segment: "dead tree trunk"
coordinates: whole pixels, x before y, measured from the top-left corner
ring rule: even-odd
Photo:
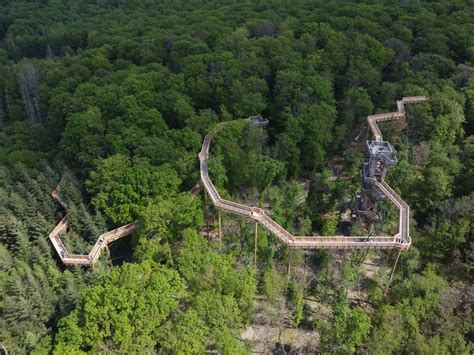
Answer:
[[[33,123],[41,123],[43,119],[38,95],[38,88],[40,81],[40,75],[38,71],[33,64],[29,63],[22,66],[20,70],[20,79],[19,77],[20,90],[24,107],[29,120]]]

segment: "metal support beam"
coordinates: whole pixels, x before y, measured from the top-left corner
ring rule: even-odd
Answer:
[[[398,263],[399,258],[401,253],[401,250],[398,250],[397,256],[393,267],[391,271],[387,286],[386,287],[384,293],[385,296],[387,292],[392,280],[396,267]]]

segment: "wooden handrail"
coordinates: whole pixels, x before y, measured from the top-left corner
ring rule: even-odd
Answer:
[[[130,223],[108,232],[101,234],[92,248],[89,254],[85,255],[70,254],[58,235],[67,229],[69,219],[68,206],[67,202],[61,197],[60,192],[61,188],[59,183],[55,189],[51,194],[54,200],[58,202],[65,210],[66,214],[56,226],[50,234],[49,239],[51,240],[52,244],[64,265],[76,265],[93,266],[99,258],[102,250],[110,243],[116,240],[132,233],[136,228],[136,223]]]
[[[399,232],[394,236],[378,236],[374,237],[360,236],[294,236],[270,217],[261,209],[222,199],[209,176],[208,171],[207,161],[211,144],[211,136],[218,133],[221,128],[233,121],[217,123],[209,134],[205,136],[201,149],[198,155],[200,162],[200,174],[202,183],[216,208],[254,220],[291,248],[310,249],[320,248],[325,249],[345,249],[349,248],[376,249],[396,249],[407,250],[411,244],[411,239],[409,235],[409,207],[403,199],[383,180],[374,183],[400,211],[399,225]],[[56,251],[65,265],[82,265],[91,266],[95,264],[99,258],[102,250],[110,243],[132,233],[137,227],[135,223],[130,223],[108,232],[101,234],[88,255],[69,254],[59,235],[68,228],[68,204],[60,195],[61,188],[59,183],[51,195],[65,210],[66,214],[50,234],[49,237]],[[376,141],[382,141],[383,137],[377,123],[388,120],[395,120],[405,117],[405,104],[421,103],[428,101],[428,97],[420,96],[406,97],[396,102],[398,111],[367,116],[368,123]],[[245,119],[250,123],[250,119]]]
[[[208,174],[207,161],[211,144],[211,134],[207,134],[204,139],[199,155],[201,180],[204,186],[216,208],[232,213],[247,217],[257,222],[291,248],[310,249],[320,248],[325,249],[345,249],[349,248],[372,249],[396,249],[407,250],[411,244],[411,239],[409,235],[409,207],[384,180],[379,181],[374,180],[375,184],[399,210],[399,232],[394,236],[379,236],[375,237],[359,236],[330,236],[326,237],[318,236],[294,236],[270,217],[262,210],[257,207],[252,207],[226,200],[220,197]],[[405,117],[405,111],[404,104],[420,103],[428,101],[427,97],[420,96],[416,97],[405,97],[397,102],[398,111],[367,116],[368,123],[376,141],[382,141],[383,137],[377,123],[382,121],[399,119]],[[236,121],[219,122],[219,129],[225,125]],[[211,129],[212,134],[216,133],[218,129]]]

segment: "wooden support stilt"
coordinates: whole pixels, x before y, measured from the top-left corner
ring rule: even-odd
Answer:
[[[210,229],[209,225],[208,210],[208,199],[207,192],[204,188],[204,195],[205,211],[205,215],[206,229],[207,237],[209,240],[210,236]]]
[[[109,264],[112,265],[112,261],[110,251],[108,245],[106,245],[105,248],[107,255]]]
[[[386,250],[388,251],[384,252],[385,256],[381,257],[383,258],[383,263],[388,266],[392,264],[393,254],[394,254],[392,250]]]
[[[222,212],[218,211],[218,237],[220,241],[222,238],[222,228],[221,213]]]
[[[397,256],[393,267],[391,272],[390,275],[387,285],[384,292],[384,294],[385,296],[387,292],[392,280],[396,267],[398,263],[399,258],[401,253],[401,250],[398,250]]]
[[[0,348],[1,348],[4,354],[4,355],[8,355],[9,354],[7,348],[2,344],[0,344]]]
[[[365,260],[368,254],[369,250],[357,249],[356,260],[356,265],[361,265]]]
[[[259,223],[255,222],[254,237],[254,261],[255,269],[257,269],[257,247],[258,229],[258,224]]]
[[[291,267],[291,261],[292,251],[290,248],[288,251],[288,259],[287,272],[287,276],[290,277]]]
[[[363,257],[361,263],[363,263],[366,259],[369,253],[369,249],[367,249],[363,255]]]

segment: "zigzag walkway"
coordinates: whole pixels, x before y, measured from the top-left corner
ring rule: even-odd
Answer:
[[[130,234],[136,229],[135,223],[130,223],[100,235],[88,255],[84,255],[70,254],[58,235],[67,229],[69,217],[68,212],[68,205],[60,195],[60,185],[58,185],[51,195],[65,210],[67,213],[49,235],[49,237],[57,253],[65,265],[76,265],[93,266],[98,260],[101,254],[102,250],[106,248],[111,242]]]
[[[411,239],[409,233],[409,206],[382,178],[374,183],[399,210],[399,226],[398,233],[393,236],[376,236],[372,237],[362,236],[294,236],[272,219],[261,209],[257,207],[252,207],[222,199],[209,177],[207,163],[211,142],[210,133],[204,139],[201,150],[198,156],[200,161],[200,176],[204,187],[216,208],[221,210],[248,218],[260,224],[290,248],[301,249],[392,249],[407,250],[411,244]],[[396,120],[406,117],[404,105],[424,102],[428,101],[428,97],[418,96],[416,97],[405,97],[397,102],[397,111],[389,113],[368,116],[368,123],[376,141],[382,141],[382,135],[377,123],[381,121]],[[218,125],[222,126],[230,122],[225,122]],[[252,123],[252,119],[248,118],[248,122]]]
[[[205,136],[199,156],[201,181],[216,208],[248,218],[260,224],[290,248],[309,249],[392,249],[407,250],[411,244],[411,239],[409,235],[409,207],[384,180],[375,181],[375,184],[399,210],[399,232],[394,236],[376,236],[372,237],[362,236],[294,236],[272,219],[261,209],[257,207],[252,207],[222,199],[209,177],[207,163],[211,142],[210,134]],[[100,235],[88,255],[70,254],[61,240],[59,236],[68,227],[68,205],[60,195],[60,184],[52,193],[52,197],[65,209],[66,214],[50,234],[49,238],[61,260],[66,265],[76,265],[93,266],[99,258],[101,253],[111,242],[130,234],[136,229],[136,223],[130,223]],[[405,117],[405,111],[404,104],[420,103],[428,101],[427,97],[419,96],[417,97],[405,97],[397,102],[398,112],[387,113],[368,116],[368,123],[376,141],[382,141],[382,135],[377,123],[383,121],[400,119]],[[210,133],[215,134],[219,128],[233,121],[218,123]],[[200,191],[197,184],[193,189],[193,193]],[[252,118],[245,119],[252,123]]]

